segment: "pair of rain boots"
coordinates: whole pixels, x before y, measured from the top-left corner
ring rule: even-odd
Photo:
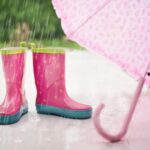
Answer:
[[[71,99],[67,94],[65,84],[65,54],[64,50],[60,49],[42,48],[34,48],[33,51],[33,63],[35,82],[37,91],[36,102],[36,109],[38,113],[43,114],[49,114],[61,116],[68,118],[79,119],[86,119],[91,117],[92,111],[91,106],[78,103]],[[11,124],[19,121],[22,116],[28,112],[28,106],[23,86],[23,79],[25,62],[25,58],[26,48],[7,48],[0,50],[2,57],[4,72],[6,83],[6,94],[5,98],[3,102],[0,106],[0,124]]]

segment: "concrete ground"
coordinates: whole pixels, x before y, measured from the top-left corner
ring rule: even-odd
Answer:
[[[28,51],[25,78],[25,88],[27,97],[29,104],[29,113],[22,118],[18,123],[12,125],[0,126],[0,150],[42,150],[81,150],[145,150],[149,150],[150,148],[150,93],[145,86],[144,89],[132,121],[127,134],[121,142],[111,144],[103,139],[96,131],[93,125],[92,119],[84,120],[77,120],[61,118],[61,117],[41,115],[37,114],[35,110],[35,99],[36,91],[34,83],[32,64],[32,55]],[[137,82],[115,65],[111,63],[104,58],[93,53],[87,52],[71,52],[67,52],[66,63],[66,83],[68,92],[71,97],[80,102],[92,105],[94,111],[98,103],[102,102],[106,104],[106,108],[103,112],[101,120],[104,128],[111,132],[116,133],[118,132],[125,115],[128,110]],[[3,100],[5,93],[5,85],[1,68],[0,72],[0,101]]]

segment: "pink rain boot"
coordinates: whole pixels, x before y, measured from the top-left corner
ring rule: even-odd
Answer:
[[[27,103],[24,92],[22,86],[22,82],[24,70],[24,63],[25,55],[24,57],[25,49],[23,48],[9,48],[5,49],[1,49],[0,51],[2,55],[2,59],[4,71],[4,73],[6,81],[6,94],[5,98],[3,102],[0,106],[0,124],[11,124],[17,122],[21,117],[23,115],[28,111]]]
[[[43,114],[49,114],[56,115],[69,118],[80,119],[84,119],[89,118],[91,117],[92,109],[90,106],[78,103],[71,99],[67,94],[65,86],[65,54],[63,50],[59,49],[42,49],[38,48],[40,49],[34,49],[33,52],[33,62],[34,68],[35,82],[37,90],[36,105],[37,112]]]

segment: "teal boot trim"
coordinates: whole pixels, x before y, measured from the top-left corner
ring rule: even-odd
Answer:
[[[13,115],[7,116],[0,116],[0,125],[4,125],[11,124],[15,123],[20,120],[20,118],[28,112],[28,107],[25,107],[21,109],[20,112],[17,113]]]
[[[91,118],[92,114],[92,109],[84,110],[73,110],[60,108],[52,106],[40,105],[36,104],[36,109],[39,114],[47,114],[60,116],[68,118],[77,119],[86,119]]]

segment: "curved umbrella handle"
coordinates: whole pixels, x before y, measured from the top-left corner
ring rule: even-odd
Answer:
[[[142,77],[139,82],[136,89],[133,99],[132,103],[129,109],[129,111],[125,119],[122,127],[119,133],[115,135],[110,134],[106,131],[105,131],[101,125],[101,122],[99,122],[99,117],[102,111],[102,110],[105,106],[104,104],[100,104],[97,108],[95,112],[93,120],[94,122],[95,127],[98,133],[102,135],[103,137],[111,142],[117,142],[121,140],[123,138],[127,131],[134,112],[136,107],[136,105],[139,99],[140,95],[142,91],[143,86],[145,81],[145,77]]]

